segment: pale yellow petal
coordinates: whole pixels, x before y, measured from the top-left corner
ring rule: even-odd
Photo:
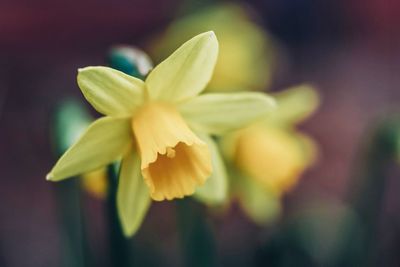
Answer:
[[[97,111],[105,115],[116,116],[130,116],[140,105],[143,101],[145,96],[144,82],[132,76],[130,76],[119,71],[108,67],[97,66],[95,67],[87,67],[78,70],[78,76],[77,78],[78,84],[85,97]]]
[[[119,179],[117,197],[117,207],[119,216],[125,236],[129,237],[135,234],[141,225],[150,206],[151,201],[148,188],[144,182],[142,175],[141,176],[140,161],[139,156],[132,150],[130,150],[123,159],[120,172]]]
[[[318,155],[318,146],[314,140],[309,136],[300,132],[293,133],[300,143],[301,150],[302,152],[305,166],[309,166],[313,164],[317,161]]]
[[[211,78],[218,54],[218,42],[213,32],[207,32],[198,35],[188,41],[175,51],[172,55],[162,62],[151,72],[146,80],[146,84],[149,91],[149,94],[152,99],[165,100],[176,103],[197,95],[204,89]]]
[[[203,186],[199,187],[196,191],[194,196],[201,201],[211,205],[221,204],[225,201],[227,197],[228,187],[228,180],[225,165],[218,149],[216,142],[209,136],[205,134],[201,134],[197,133],[200,138],[207,143],[211,152],[212,161],[212,165],[213,171],[210,177]]]
[[[134,133],[140,153],[141,159],[141,168],[145,181],[149,187],[151,196],[154,200],[160,200],[178,198],[193,194],[195,187],[203,184],[210,175],[211,171],[211,157],[209,151],[208,146],[195,135],[188,127],[185,122],[175,108],[165,104],[155,103],[145,106],[139,110],[133,120],[132,125]]]
[[[243,92],[239,93],[212,93],[201,95],[183,103],[178,107],[184,117],[192,127],[200,131],[215,134],[222,134],[248,125],[257,120],[267,117],[276,106],[274,99],[265,94],[256,92]]]
[[[122,155],[132,142],[132,131],[130,127],[130,118],[122,118],[104,117],[92,123],[83,135],[72,147],[68,149],[58,161],[51,171],[47,176],[47,179],[53,181],[58,181],[70,177],[94,170],[112,162]]]
[[[268,118],[269,121],[275,122],[279,124],[286,124],[290,125],[298,123],[304,120],[310,116],[316,110],[319,105],[320,100],[317,92],[312,86],[308,85],[300,85],[288,89],[278,93],[273,94],[277,101],[278,106],[273,115]]]

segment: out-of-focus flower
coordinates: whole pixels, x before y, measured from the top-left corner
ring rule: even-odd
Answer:
[[[269,85],[272,72],[272,65],[274,57],[276,51],[273,46],[271,39],[261,27],[251,21],[250,13],[246,9],[239,5],[233,4],[223,4],[209,7],[208,7],[179,19],[172,23],[167,29],[164,34],[154,41],[150,50],[153,59],[158,60],[162,59],[177,47],[181,42],[194,35],[206,31],[211,30],[215,31],[218,37],[220,46],[220,51],[215,69],[214,74],[206,90],[218,91],[247,90],[263,90]]]
[[[100,169],[89,172],[85,174],[83,174],[82,185],[86,192],[90,193],[93,196],[102,199],[106,196],[108,188],[107,173],[106,168],[100,168]]]
[[[117,197],[119,215],[126,235],[132,235],[139,227],[148,209],[151,198],[158,201],[184,197],[193,194],[196,187],[202,185],[211,174],[210,181],[197,193],[206,196],[216,193],[223,196],[225,188],[214,188],[221,184],[218,180],[225,178],[211,175],[212,166],[215,174],[223,173],[223,166],[218,164],[221,160],[215,145],[209,134],[220,134],[241,127],[269,113],[275,102],[270,97],[260,93],[212,94],[199,95],[211,78],[218,53],[218,43],[214,32],[206,32],[196,36],[184,44],[169,57],[153,69],[144,81],[107,67],[89,67],[78,70],[78,84],[84,95],[94,108],[105,116],[92,123],[83,135],[59,160],[47,176],[48,180],[57,181],[104,166],[122,158]]]
[[[232,194],[238,197],[241,205],[246,213],[257,223],[264,224],[276,217],[280,209],[280,197],[295,185],[303,172],[314,162],[316,155],[316,147],[312,139],[295,129],[295,125],[299,123],[311,115],[318,105],[319,101],[316,93],[309,85],[303,85],[274,94],[279,106],[269,116],[255,124],[228,135],[220,142],[228,162],[235,170],[232,175],[233,189]]]

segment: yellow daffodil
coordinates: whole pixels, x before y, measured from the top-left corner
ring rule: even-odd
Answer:
[[[158,201],[184,197],[193,194],[196,188],[208,181],[197,193],[206,198],[216,198],[226,193],[225,179],[222,161],[210,134],[217,135],[243,126],[266,115],[274,105],[272,98],[260,93],[212,94],[199,95],[211,78],[218,53],[218,42],[213,32],[206,32],[196,36],[177,49],[174,53],[153,69],[144,81],[107,67],[88,67],[78,70],[77,82],[85,97],[95,109],[105,116],[92,123],[80,139],[64,153],[48,175],[47,180],[57,181],[107,165],[122,158],[120,171],[117,198],[118,211],[125,234],[132,235],[139,227],[148,209],[151,199]]]
[[[100,169],[88,172],[89,173],[83,174],[82,185],[86,192],[87,192],[91,195],[97,198],[102,199],[106,196],[108,188],[107,173],[107,172],[106,168],[100,168]]]
[[[222,143],[228,160],[238,171],[235,175],[234,183],[236,188],[233,194],[239,197],[240,203],[248,215],[256,222],[263,224],[272,219],[280,212],[280,196],[291,189],[297,182],[302,173],[315,161],[316,147],[310,138],[296,130],[294,126],[308,117],[316,108],[319,101],[316,93],[310,86],[304,85],[275,94],[278,105],[277,109],[262,121],[235,132],[225,137]]]
[[[273,44],[272,39],[263,29],[251,20],[248,10],[239,4],[225,4],[213,5],[199,10],[173,22],[160,37],[153,42],[153,46],[150,52],[155,60],[163,58],[176,48],[181,42],[192,36],[201,32],[211,30],[215,31],[218,37],[220,46],[220,51],[219,55],[213,76],[206,90],[211,91],[223,91],[242,90],[245,88],[248,90],[263,90],[270,83],[274,58],[277,54]]]

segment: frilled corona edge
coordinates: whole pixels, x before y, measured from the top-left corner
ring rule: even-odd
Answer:
[[[151,196],[154,200],[160,201],[166,199],[182,198],[185,196],[193,194],[196,187],[203,184],[211,174],[211,158],[208,146],[195,135],[189,128],[179,113],[173,106],[163,103],[152,103],[142,107],[137,113],[132,121],[132,126],[133,130],[141,157],[141,169],[146,183],[149,187]]]

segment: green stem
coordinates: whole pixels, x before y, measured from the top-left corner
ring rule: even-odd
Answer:
[[[111,262],[113,267],[124,267],[133,266],[131,257],[133,250],[128,239],[124,236],[122,228],[119,220],[116,201],[118,181],[117,176],[112,165],[108,166],[108,192],[107,197],[108,219],[109,234],[110,244],[110,254]]]
[[[117,208],[117,199],[118,177],[114,170],[114,166],[110,165],[108,168],[108,195],[107,199],[109,224],[110,252],[112,266],[117,267],[122,267],[133,266],[133,247],[130,241],[124,236],[121,224],[120,223]],[[136,78],[144,79],[144,75],[148,74],[140,73],[138,64],[141,62],[146,62],[145,65],[151,64],[143,54],[145,54],[137,49],[131,48],[130,53],[128,46],[123,49],[119,49],[116,47],[111,49],[108,55],[108,62],[110,66]],[[131,58],[134,55],[139,58]]]
[[[187,199],[176,201],[177,213],[177,224],[180,235],[182,251],[185,256],[184,260],[185,262],[185,266],[196,267],[205,267],[203,266],[212,267],[217,266],[216,246],[212,229],[210,222],[206,220],[207,216],[204,207],[198,203],[190,199],[186,198]]]
[[[84,267],[89,265],[88,260],[89,262],[88,254],[89,256],[88,245],[84,225],[83,212],[81,204],[81,198],[79,180],[77,179],[68,179],[55,187],[56,192],[58,217],[59,217],[62,228],[62,243],[64,247],[63,266],[70,267],[68,266]]]
[[[387,181],[390,175],[390,171],[394,163],[397,151],[397,144],[400,134],[400,119],[396,117],[385,119],[380,123],[372,133],[365,149],[365,151],[361,151],[364,158],[359,171],[355,178],[354,183],[351,187],[354,190],[351,193],[351,205],[359,217],[363,226],[361,238],[350,234],[347,236],[348,240],[347,244],[353,247],[345,249],[349,252],[353,250],[352,255],[343,256],[353,258],[354,262],[348,264],[358,263],[358,266],[373,266],[377,263],[378,239],[378,231],[385,191]],[[359,247],[355,250],[355,240],[358,240]],[[352,233],[359,233],[358,229],[353,229]]]
[[[75,177],[59,183],[54,187],[59,222],[61,227],[62,249],[62,265],[67,267],[72,266],[81,267],[90,266],[89,257],[90,253],[89,248],[89,244],[85,230],[85,225],[83,213],[82,200],[79,177]],[[54,147],[54,154],[60,157],[72,143],[72,138],[81,127],[88,120],[84,108],[73,100],[67,100],[59,104],[58,108],[55,110],[51,125],[51,136]]]

